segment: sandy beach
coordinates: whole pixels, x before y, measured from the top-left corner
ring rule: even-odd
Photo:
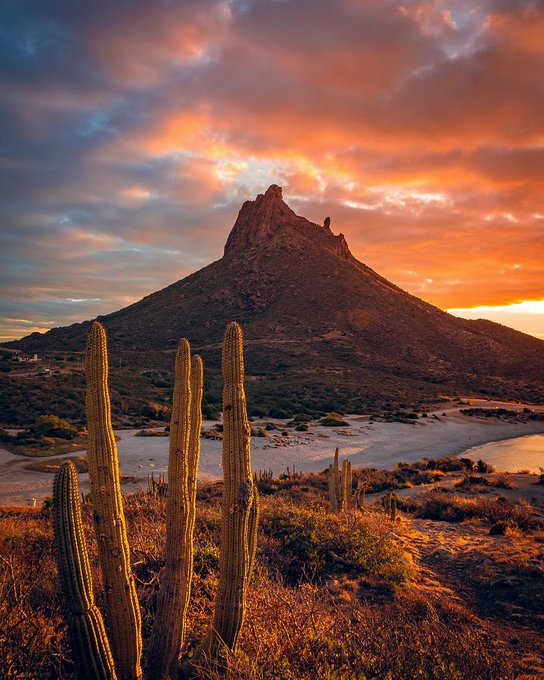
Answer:
[[[526,423],[509,422],[493,418],[478,418],[466,416],[459,412],[466,404],[454,406],[450,404],[411,424],[377,422],[370,424],[367,417],[354,415],[346,417],[351,426],[340,428],[313,426],[309,433],[290,431],[290,437],[281,437],[278,431],[272,431],[269,438],[253,437],[252,442],[252,462],[254,470],[271,468],[275,475],[285,472],[288,466],[307,472],[321,471],[331,462],[335,448],[339,446],[341,458],[349,458],[354,466],[392,467],[399,462],[413,462],[422,458],[461,454],[472,447],[478,447],[487,443],[544,433],[544,421],[530,421]],[[119,459],[122,475],[136,479],[123,485],[124,491],[129,493],[147,484],[148,474],[166,473],[168,454],[168,439],[164,437],[135,437],[137,430],[117,430]],[[35,498],[38,504],[51,493],[53,474],[24,469],[32,459],[14,455],[0,448],[0,504],[29,505]],[[204,478],[222,478],[221,442],[203,438],[199,477]],[[470,399],[470,405],[489,408],[503,406],[521,411],[524,405]],[[517,464],[513,466],[513,471],[536,466],[525,463],[522,447]],[[88,474],[80,474],[82,491],[88,490]],[[215,423],[205,422],[203,427],[208,430]],[[284,425],[286,421],[276,421],[277,425]],[[71,452],[66,457],[80,454]],[[500,444],[508,450],[507,444]]]

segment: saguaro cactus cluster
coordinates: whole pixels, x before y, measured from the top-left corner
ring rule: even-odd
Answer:
[[[200,356],[191,358],[189,344],[184,338],[180,343],[176,358],[176,374],[170,432],[169,476],[166,506],[167,533],[164,570],[159,590],[147,672],[148,677],[154,679],[192,675],[196,660],[204,655],[211,660],[235,649],[245,611],[248,581],[254,561],[258,515],[257,495],[250,468],[250,432],[245,403],[242,332],[238,324],[233,321],[227,328],[223,351],[224,399],[223,463],[225,474],[219,586],[213,620],[209,632],[193,660],[179,667],[179,659],[184,637],[186,613],[190,595],[193,561],[193,533],[196,515],[196,482],[200,450],[201,410],[203,371]],[[70,463],[63,465],[55,480],[55,526],[59,571],[66,602],[67,618],[78,675],[82,678],[141,679],[141,620],[130,559],[120,487],[116,445],[112,430],[107,382],[108,370],[105,330],[96,321],[89,332],[86,360],[87,387],[86,404],[89,434],[88,454],[92,501],[100,562],[106,593],[107,622],[111,643],[111,651],[100,613],[94,604],[90,571],[82,528],[76,474]]]
[[[339,465],[339,450],[337,446],[335,451],[334,462],[328,467],[328,480],[329,496],[332,512],[344,511],[350,509],[352,504],[352,471],[351,462],[346,459],[343,462],[341,472]]]

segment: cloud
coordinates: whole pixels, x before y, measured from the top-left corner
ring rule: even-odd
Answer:
[[[23,3],[5,2],[0,9],[0,113],[4,135],[0,166],[3,189],[0,246],[5,336],[27,332],[15,319],[26,319],[32,327],[47,328],[113,310],[178,279],[219,256],[240,204],[274,182],[284,185],[284,194],[297,211],[320,223],[329,214],[335,229],[345,234],[355,255],[397,284],[443,308],[503,305],[542,298],[541,261],[544,220],[541,202],[544,186],[543,61],[544,3],[538,0],[486,0],[477,4],[462,0],[297,0],[190,0],[176,3],[135,0],[130,3],[59,1],[53,6],[30,0]]]

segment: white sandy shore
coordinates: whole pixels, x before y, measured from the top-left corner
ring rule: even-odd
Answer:
[[[269,439],[253,437],[252,442],[252,465],[254,470],[271,468],[275,474],[285,472],[288,465],[307,472],[323,470],[331,462],[336,445],[340,448],[341,457],[350,459],[353,465],[389,468],[400,462],[413,462],[422,458],[461,454],[471,447],[491,442],[544,432],[544,422],[511,423],[491,418],[478,418],[463,416],[459,411],[466,406],[445,406],[427,418],[416,420],[413,424],[393,423],[368,423],[368,418],[363,416],[348,416],[349,428],[312,427],[312,433],[291,432],[290,438],[283,438],[274,430]],[[136,430],[116,431],[119,437],[118,446],[121,471],[125,475],[138,478],[136,483],[132,482],[122,486],[127,493],[147,484],[147,474],[166,472],[168,453],[168,439],[157,437],[135,437]],[[52,474],[24,469],[26,465],[34,460],[14,455],[0,448],[0,504],[28,505],[32,497],[39,502],[46,496],[51,495]],[[202,438],[200,478],[218,478],[222,477],[221,456],[221,442]],[[470,405],[488,407],[503,406],[520,410],[524,405],[471,400]],[[88,474],[82,474],[79,479],[83,491],[88,490]],[[528,467],[522,459],[516,467]],[[214,423],[204,423],[207,429]],[[68,456],[78,455],[72,451]]]

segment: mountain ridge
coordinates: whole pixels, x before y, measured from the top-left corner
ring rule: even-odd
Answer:
[[[321,226],[298,215],[284,202],[280,186],[272,185],[266,192],[243,204],[225,245],[224,257],[121,310],[97,318],[106,326],[111,350],[136,353],[146,363],[146,354],[169,353],[183,335],[195,346],[208,350],[210,365],[217,366],[216,350],[228,321],[239,320],[245,332],[248,369],[261,378],[300,383],[301,398],[308,398],[314,384],[323,393],[323,381],[334,390],[359,396],[364,390],[364,377],[368,372],[428,383],[491,391],[494,395],[520,397],[539,394],[544,380],[544,341],[489,321],[459,319],[395,286],[352,255],[343,234],[333,235],[328,217]],[[32,335],[8,344],[29,351],[59,350],[82,351],[89,321]]]

